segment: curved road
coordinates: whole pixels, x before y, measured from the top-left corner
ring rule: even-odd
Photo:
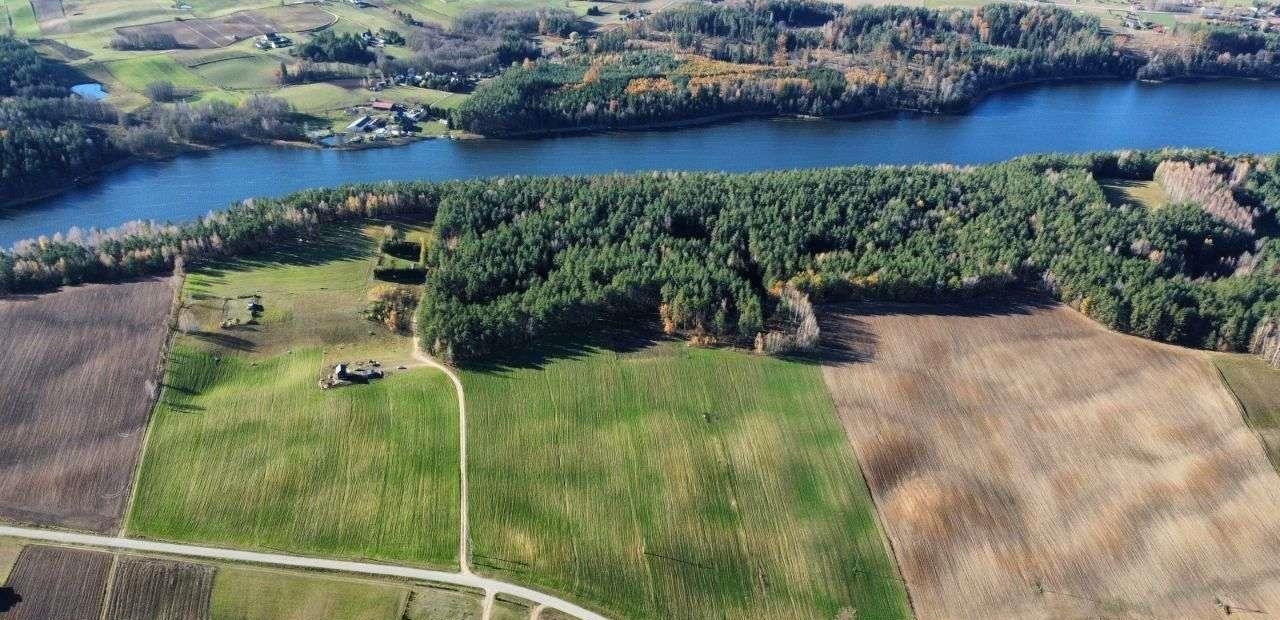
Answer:
[[[469,515],[467,465],[467,417],[465,395],[462,383],[454,371],[434,358],[422,352],[419,340],[416,336],[413,340],[413,355],[419,362],[443,372],[454,385],[459,409],[459,431],[460,443],[459,447],[460,485],[460,529],[459,552],[461,573],[467,575],[472,574],[469,550]],[[416,317],[413,330],[416,334]]]
[[[603,616],[567,601],[532,589],[469,573],[459,573],[399,566],[217,548],[69,532],[5,526],[0,526],[0,536],[73,545],[80,545],[129,551],[135,551],[286,567],[343,572],[357,574],[439,582],[484,590],[490,599],[494,593],[510,594],[531,601],[537,605],[554,608],[586,620],[605,620]]]

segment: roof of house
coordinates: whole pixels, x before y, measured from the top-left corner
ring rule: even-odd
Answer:
[[[371,102],[371,106],[375,109],[384,110],[392,110],[395,104],[393,102],[381,100],[374,100]]]

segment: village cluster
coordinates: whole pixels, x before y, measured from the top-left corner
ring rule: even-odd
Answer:
[[[410,108],[400,103],[374,98],[367,105],[354,108],[349,112],[358,117],[345,127],[347,142],[360,142],[367,139],[380,140],[411,135],[417,130],[417,123],[428,119],[430,115],[429,109],[421,105]],[[447,124],[446,120],[440,118],[439,123]]]
[[[1252,6],[1239,6],[1223,7],[1215,3],[1207,3],[1202,0],[1149,0],[1145,2],[1134,1],[1123,19],[1125,27],[1134,30],[1149,30],[1165,34],[1166,27],[1143,18],[1143,14],[1149,12],[1197,15],[1212,24],[1227,24],[1264,32],[1280,32],[1280,4],[1257,3]]]

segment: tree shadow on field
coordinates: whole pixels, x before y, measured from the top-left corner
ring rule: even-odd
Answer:
[[[0,613],[9,611],[15,608],[24,599],[21,595],[17,593],[15,589],[11,587],[0,587]]]
[[[580,359],[600,351],[609,351],[619,354],[635,353],[673,339],[662,332],[656,320],[652,317],[616,316],[583,321],[576,324],[574,330],[546,336],[514,347],[507,351],[498,352],[483,359],[463,361],[460,365],[464,370],[483,373],[499,373],[520,369],[540,369],[557,360]]]
[[[817,307],[820,331],[819,346],[809,355],[788,356],[798,361],[836,366],[871,362],[875,360],[879,339],[869,319],[882,316],[992,317],[1022,315],[1057,306],[1056,302],[1046,294],[1030,290],[1020,290],[967,299],[928,303],[922,302],[856,302],[825,304]]]
[[[334,261],[369,258],[373,250],[373,242],[363,235],[360,226],[353,224],[341,224],[324,227],[316,234],[272,243],[261,250],[203,264],[195,272],[214,283],[224,283],[228,272],[283,266],[318,266]]]
[[[229,350],[244,352],[253,352],[256,348],[256,343],[248,339],[230,334],[218,332],[202,331],[191,331],[189,335],[204,342],[216,345]]]

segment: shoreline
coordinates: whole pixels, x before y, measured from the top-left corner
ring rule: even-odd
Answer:
[[[1040,78],[1009,83],[987,88],[960,106],[937,110],[924,110],[909,108],[885,108],[830,115],[780,114],[765,112],[731,112],[629,126],[593,126],[535,130],[503,135],[481,135],[462,130],[438,136],[411,136],[376,142],[333,146],[298,140],[244,139],[217,145],[180,144],[171,151],[159,156],[125,156],[69,181],[27,193],[21,197],[0,202],[0,216],[8,211],[19,211],[73,189],[98,182],[109,174],[137,163],[163,162],[187,155],[248,146],[265,146],[321,150],[352,151],[409,146],[420,141],[445,139],[460,140],[536,140],[597,134],[669,131],[756,119],[780,120],[854,121],[898,114],[926,115],[931,116],[968,114],[990,96],[1005,91],[1059,84],[1070,85],[1110,82],[1127,82],[1141,85],[1235,81],[1261,83],[1280,81],[1266,78],[1238,76],[1189,75],[1157,80],[1099,74],[1080,77]]]

